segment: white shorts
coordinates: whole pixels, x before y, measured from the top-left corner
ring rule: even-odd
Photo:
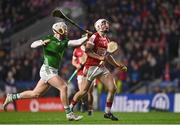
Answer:
[[[87,75],[88,81],[93,81],[97,76],[101,75],[105,75],[109,74],[109,70],[104,66],[102,66],[98,67],[98,68],[94,74],[92,74],[97,67],[98,66],[90,66],[87,72]]]
[[[81,84],[83,80],[83,79],[87,78],[85,76],[81,75],[77,75],[77,80],[78,84]]]
[[[50,66],[44,64],[41,66],[40,73],[41,80],[44,80],[47,84],[48,80],[50,80],[52,77],[57,76],[58,76],[58,69],[56,69]]]
[[[88,78],[82,75],[77,75],[77,80],[78,86],[81,86],[83,80],[87,79]],[[96,80],[94,79],[91,84],[93,84],[95,87],[96,83]]]
[[[86,77],[82,75],[77,75],[77,79],[78,87],[82,87],[81,86],[83,82],[82,81],[86,79]]]

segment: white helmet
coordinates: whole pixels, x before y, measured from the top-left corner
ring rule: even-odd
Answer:
[[[52,29],[54,33],[58,33],[58,34],[62,35],[67,32],[67,24],[66,26],[65,22],[58,22],[54,24],[53,23]]]
[[[100,31],[101,32],[105,30],[103,29],[102,28],[102,24],[103,22],[107,22],[107,23],[109,22],[105,19],[99,19],[95,22],[94,26],[96,30],[96,31]]]

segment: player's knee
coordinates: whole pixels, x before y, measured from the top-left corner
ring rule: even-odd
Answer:
[[[114,93],[118,90],[117,89],[116,87],[111,87],[107,90],[109,90],[109,92]]]
[[[63,86],[59,89],[62,91],[67,91],[67,89],[68,89],[66,84],[62,85]]]

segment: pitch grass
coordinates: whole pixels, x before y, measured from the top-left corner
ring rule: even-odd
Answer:
[[[117,121],[112,121],[108,119],[104,119],[103,116],[103,112],[94,112],[93,116],[88,116],[87,113],[76,113],[84,116],[84,118],[80,121],[67,121],[65,117],[65,114],[61,112],[40,112],[36,113],[26,112],[1,112],[0,115],[0,124],[180,124],[180,113],[157,112],[145,113],[113,113],[121,120]]]

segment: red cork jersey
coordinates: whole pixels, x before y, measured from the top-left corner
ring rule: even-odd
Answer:
[[[93,51],[97,54],[101,56],[105,55],[107,51],[107,48],[109,40],[107,37],[104,37],[100,36],[97,32],[95,33],[91,36],[87,42],[88,43],[93,45],[94,46]],[[88,55],[87,60],[85,64],[87,66],[95,66],[99,65],[100,61],[100,60],[93,58],[89,56]]]

